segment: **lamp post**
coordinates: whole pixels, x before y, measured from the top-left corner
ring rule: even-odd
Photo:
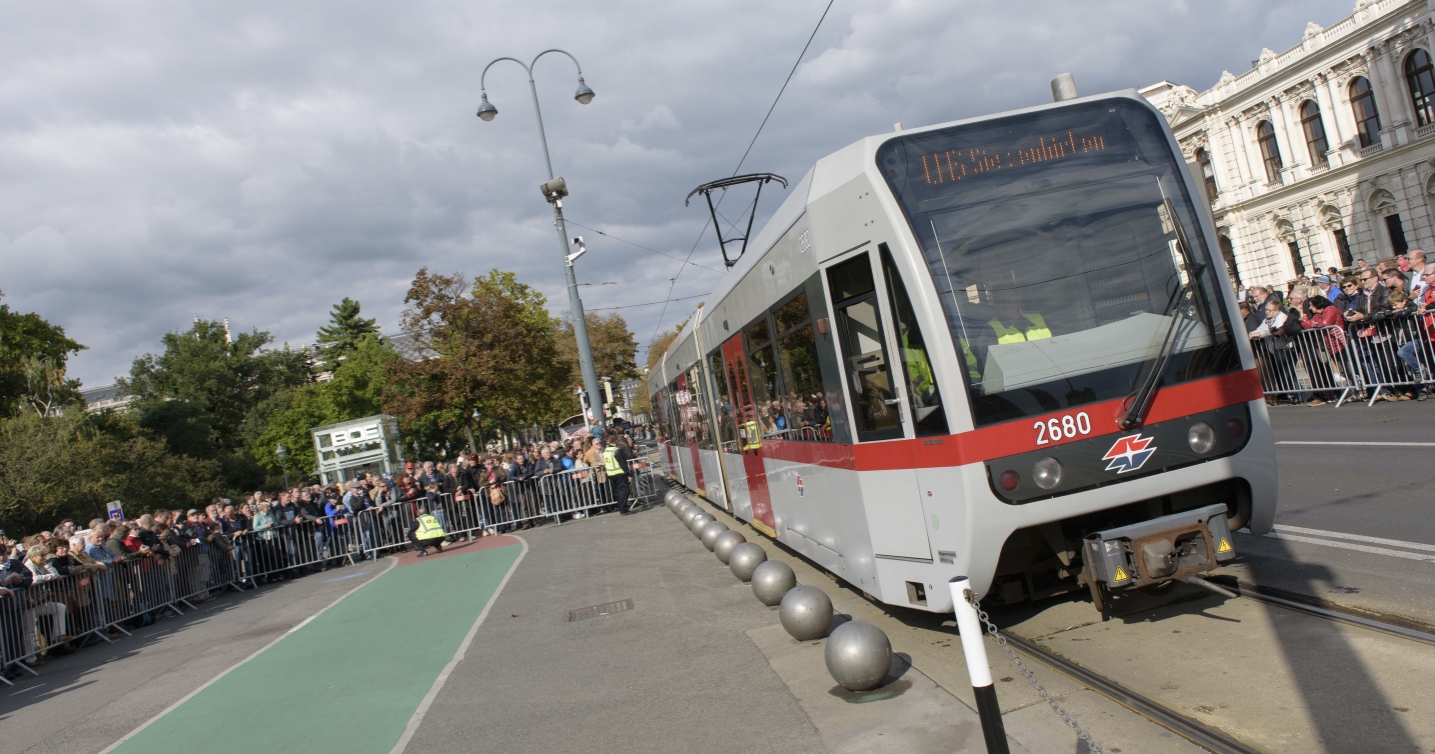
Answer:
[[[482,443],[482,435],[481,414],[479,409],[475,407],[472,412],[472,417],[478,433],[478,442]],[[476,448],[473,435],[469,435],[471,451],[476,454],[478,452]]]
[[[281,444],[277,445],[275,453],[280,460],[285,482],[285,489],[288,490],[290,486],[289,479],[287,475],[287,460],[288,450]]]
[[[584,106],[593,100],[595,93],[584,82],[580,64],[569,52],[555,48],[540,52],[528,65],[513,57],[498,57],[486,66],[481,77],[481,103],[476,115],[485,122],[492,121],[499,112],[489,101],[486,92],[486,74],[493,64],[505,60],[515,62],[524,68],[528,75],[542,149],[549,178],[540,188],[545,198],[553,206],[554,222],[560,244],[560,255],[563,259],[571,312],[584,386],[591,406],[598,395],[598,384],[573,262],[586,251],[580,239],[573,239],[579,250],[572,254],[568,253],[569,240],[563,215],[561,201],[568,193],[564,180],[554,175],[542,120],[541,111],[533,75],[533,68],[541,57],[552,52],[561,53],[574,62],[578,75],[578,87],[573,98]],[[596,423],[603,424],[602,416],[594,416]]]

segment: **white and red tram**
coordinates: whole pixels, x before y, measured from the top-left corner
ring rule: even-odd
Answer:
[[[1009,603],[1086,587],[1103,610],[1112,594],[1196,575],[1231,557],[1230,529],[1264,533],[1272,527],[1277,491],[1273,443],[1255,364],[1215,242],[1215,230],[1164,118],[1133,90],[866,138],[820,160],[795,187],[723,282],[694,313],[648,379],[665,452],[675,479],[880,601],[938,612],[951,611],[947,579],[964,574],[991,600]]]

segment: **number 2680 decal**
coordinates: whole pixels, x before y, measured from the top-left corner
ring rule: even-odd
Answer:
[[[1033,427],[1038,433],[1036,442],[1037,446],[1090,434],[1092,430],[1090,418],[1086,412],[1080,412],[1073,415],[1069,414],[1061,417],[1054,417],[1048,420],[1035,422]]]

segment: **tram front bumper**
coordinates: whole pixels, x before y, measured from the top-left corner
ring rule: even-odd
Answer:
[[[1235,554],[1226,517],[1227,508],[1223,503],[1090,534],[1084,540],[1084,568],[1088,583],[1099,582],[1111,589],[1127,589],[1152,585],[1172,580],[1180,580],[1214,569],[1218,564],[1231,560]]]

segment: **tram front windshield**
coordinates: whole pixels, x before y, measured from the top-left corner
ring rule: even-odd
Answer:
[[[1182,180],[1183,165],[1173,156],[1156,114],[1132,102],[1114,100],[902,137],[883,144],[877,160],[921,244],[964,368],[977,426],[1129,396],[1152,366],[1169,335],[1172,341],[1163,383],[1169,385],[1240,368],[1218,286],[1226,276],[1209,262],[1204,239]]]

